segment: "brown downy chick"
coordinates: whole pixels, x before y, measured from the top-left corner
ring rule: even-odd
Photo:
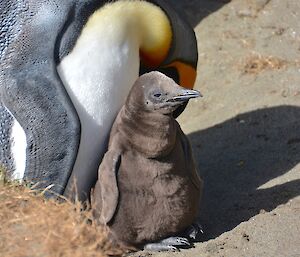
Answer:
[[[159,72],[152,72],[143,75],[136,81],[131,90],[125,104],[120,111],[115,121],[111,131],[108,150],[104,157],[99,169],[98,180],[92,195],[95,215],[100,223],[108,225],[114,237],[129,245],[139,246],[146,244],[146,249],[157,250],[175,250],[176,246],[189,245],[188,239],[179,237],[171,237],[181,232],[191,225],[197,217],[202,189],[202,181],[198,175],[192,153],[190,143],[172,114],[179,106],[185,103],[190,99],[201,96],[198,91],[185,89],[179,86],[171,79]]]

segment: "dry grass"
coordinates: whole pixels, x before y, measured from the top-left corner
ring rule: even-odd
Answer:
[[[111,255],[117,255],[121,254],[120,248],[114,248],[108,238],[106,229],[102,227],[94,225],[89,211],[82,211],[80,204],[73,204],[67,201],[46,200],[41,192],[37,192],[23,186],[15,184],[8,183],[1,181],[0,182],[0,218],[1,222],[0,231],[0,256],[11,257],[34,257],[38,256],[45,257],[49,256],[54,257],[70,256],[75,257],[90,256],[101,257]]]
[[[257,74],[263,71],[268,70],[278,70],[283,68],[287,66],[287,61],[281,59],[276,57],[270,56],[264,56],[256,54],[254,54],[246,58],[241,66],[242,72],[245,74]]]

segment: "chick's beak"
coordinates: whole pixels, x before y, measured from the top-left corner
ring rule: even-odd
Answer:
[[[195,90],[187,89],[181,89],[177,94],[173,96],[169,99],[168,98],[167,102],[185,102],[192,98],[202,97],[202,95],[199,91]]]

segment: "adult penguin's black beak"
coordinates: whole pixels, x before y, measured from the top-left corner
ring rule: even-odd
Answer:
[[[193,28],[188,24],[186,20],[182,17],[168,4],[164,1],[160,0],[151,0],[151,2],[157,5],[165,12],[169,19],[171,25],[172,31],[172,39],[170,47],[168,53],[166,57],[163,61],[158,67],[149,67],[150,65],[146,63],[142,63],[141,68],[141,73],[144,73],[154,69],[159,71],[163,73],[171,78],[177,83],[181,86],[191,90],[194,86],[197,74],[197,67],[198,57],[197,42],[195,34]],[[173,114],[175,118],[179,116],[186,107],[187,101],[186,104],[182,105],[175,110]]]

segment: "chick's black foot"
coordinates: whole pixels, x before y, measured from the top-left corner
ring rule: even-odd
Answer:
[[[197,223],[192,224],[187,230],[185,234],[187,237],[193,240],[194,240],[198,237],[200,233],[203,234],[203,229],[200,223],[199,222],[195,222]]]
[[[170,237],[165,239],[164,239],[156,243],[151,243],[147,244],[144,246],[144,250],[157,251],[179,251],[179,248],[182,247],[190,246],[189,240],[183,237]]]

